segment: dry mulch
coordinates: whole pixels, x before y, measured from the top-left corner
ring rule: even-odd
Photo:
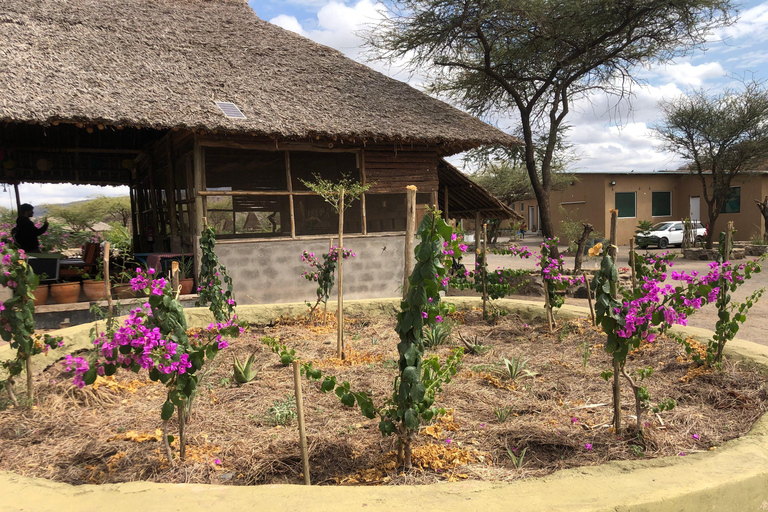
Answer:
[[[721,372],[696,367],[678,343],[663,336],[630,355],[627,367],[634,370],[650,365],[656,370],[647,382],[653,399],[672,398],[678,403],[673,411],[644,415],[643,436],[634,436],[634,400],[623,382],[624,432],[611,433],[610,384],[599,376],[611,364],[602,347],[604,335],[585,320],[562,322],[554,334],[544,325],[528,325],[513,314],[489,323],[474,311],[454,315],[450,343],[458,344],[458,335],[481,341],[487,349],[480,355],[465,355],[461,371],[436,399],[449,414],[423,427],[414,444],[414,469],[404,472],[395,467],[395,438],[380,436],[377,421],[364,418],[357,409],[345,408],[333,394],[321,394],[318,383],[303,383],[312,483],[349,485],[370,484],[420,484],[467,479],[503,481],[548,474],[559,469],[600,464],[612,460],[682,455],[709,450],[746,433],[766,408],[766,378],[750,363],[727,359]],[[220,355],[201,380],[190,424],[186,461],[168,465],[160,441],[160,407],[165,399],[165,387],[147,380],[146,374],[122,373],[81,390],[73,387],[61,364],[51,365],[38,379],[38,404],[30,408],[13,408],[0,396],[0,469],[74,484],[134,481],[189,482],[244,485],[303,482],[296,419],[281,420],[293,393],[292,370],[260,342],[265,335],[276,337],[328,374],[350,382],[354,390],[366,390],[379,405],[391,393],[397,357],[393,317],[349,318],[345,329],[350,356],[344,362],[335,358],[335,321],[314,326],[301,319],[285,319],[272,326],[255,326]],[[232,377],[232,355],[244,360],[255,351],[258,375],[250,384],[236,385]],[[503,376],[501,359],[528,359],[527,368],[536,374],[512,380]],[[445,359],[453,346],[443,345],[426,351]],[[519,468],[510,455],[525,454]],[[590,350],[584,366],[584,350]]]

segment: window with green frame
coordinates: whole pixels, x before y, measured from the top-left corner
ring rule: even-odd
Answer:
[[[652,217],[667,217],[671,216],[671,192],[667,191],[654,191],[652,194]]]
[[[636,203],[635,199],[636,197],[635,192],[615,192],[615,207],[618,211],[618,218],[632,218],[636,217]]]
[[[740,187],[730,187],[725,199],[721,213],[740,213]]]

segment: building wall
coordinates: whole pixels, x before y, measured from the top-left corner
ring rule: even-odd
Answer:
[[[241,304],[315,301],[317,285],[306,280],[301,274],[311,268],[300,259],[304,249],[318,255],[328,251],[329,239],[281,239],[240,241],[228,240],[218,242],[215,249],[218,258],[227,268],[233,280],[236,300]],[[403,281],[404,235],[387,235],[381,236],[370,235],[366,236],[344,236],[344,246],[355,252],[357,256],[344,261],[344,299],[383,298],[400,296]],[[336,294],[334,290],[331,299],[335,300]]]

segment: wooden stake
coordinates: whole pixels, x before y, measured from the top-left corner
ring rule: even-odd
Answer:
[[[114,308],[111,293],[111,288],[109,268],[110,244],[109,242],[104,242],[103,253],[103,271],[104,277],[105,293],[107,298],[108,308],[108,314],[110,317],[114,315]]]
[[[610,234],[610,245],[608,249],[609,253],[615,265],[616,263],[618,249],[617,248],[617,220],[618,210],[614,209],[610,210],[611,215]],[[614,292],[614,298],[618,298],[618,294],[619,288],[617,283]]]
[[[409,278],[413,270],[414,247],[413,246],[416,228],[416,199],[417,187],[411,185],[406,187],[406,230],[405,237],[404,260],[403,300],[406,300],[409,286]]]
[[[487,259],[486,261],[487,253],[487,225],[485,222],[483,226],[482,253],[482,260],[483,264],[482,269],[482,277],[483,299],[483,318],[487,320],[487,302],[488,298],[487,291]]]
[[[296,404],[300,439],[300,445],[305,485],[311,485],[310,478],[307,443],[305,428],[300,370],[299,362],[294,360],[293,363],[295,395]]]
[[[180,293],[179,276],[179,261],[172,261],[171,266],[171,284],[174,291],[177,299]]]
[[[338,286],[337,290],[338,304],[337,321],[338,319],[337,352],[337,358],[344,359],[343,328],[343,241],[344,205],[344,200],[345,192],[343,188],[340,190],[339,209],[339,246],[337,251],[338,271]]]
[[[633,290],[637,288],[636,272],[635,265],[635,254],[634,239],[630,239],[629,243],[630,247],[629,261],[631,272],[631,276],[632,286]]]
[[[733,232],[733,221],[728,221],[725,237],[725,247],[724,258],[726,262],[731,259],[732,242]]]
[[[549,295],[549,290],[547,281],[542,270],[542,282],[544,286],[545,296],[545,311],[550,332],[553,332],[554,325],[552,310]],[[542,247],[542,252],[544,252],[546,248]]]
[[[587,288],[588,296],[588,302],[590,313],[591,320],[594,326],[596,326],[596,318],[594,308],[592,301],[591,292],[591,286],[589,280],[587,278],[585,273],[582,273]]]

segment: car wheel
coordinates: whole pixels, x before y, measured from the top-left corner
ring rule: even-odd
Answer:
[[[666,237],[659,239],[659,248],[661,249],[665,249],[668,247],[669,243],[667,238]]]

